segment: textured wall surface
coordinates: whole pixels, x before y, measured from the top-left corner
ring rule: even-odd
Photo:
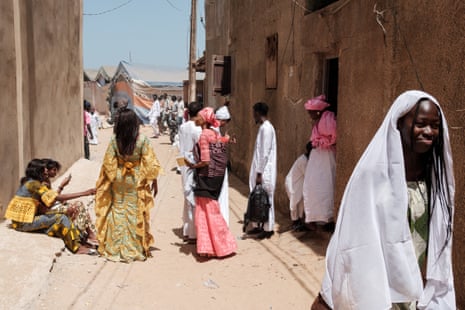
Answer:
[[[449,121],[455,166],[456,190],[454,245],[454,270],[458,305],[465,308],[465,247],[461,246],[465,243],[465,95],[463,91],[465,59],[465,4],[461,1],[437,1],[427,4],[420,0],[406,1],[376,1],[372,0],[338,1],[322,10],[307,15],[299,6],[294,13],[292,1],[255,1],[235,0],[231,1],[207,1],[207,22],[218,19],[218,14],[230,22],[226,33],[207,36],[207,56],[219,53],[232,56],[232,68],[233,90],[230,98],[233,118],[232,129],[238,136],[238,145],[232,148],[233,171],[247,182],[256,131],[251,115],[251,108],[254,102],[263,100],[271,106],[270,120],[276,128],[278,141],[278,173],[277,206],[280,211],[287,212],[288,202],[284,189],[284,178],[293,162],[301,152],[310,135],[311,123],[303,108],[303,101],[322,92],[324,59],[339,57],[337,172],[336,200],[339,204],[346,184],[355,165],[376,131],[393,101],[403,91],[411,89],[423,89],[438,98]],[[265,90],[265,38],[277,32],[279,39],[278,64],[278,87],[274,90]],[[374,12],[375,2],[378,11],[384,11],[383,18],[378,18]],[[215,98],[214,105],[220,100]]]
[[[0,117],[2,128],[0,139],[3,147],[0,151],[0,157],[4,163],[1,175],[3,181],[0,185],[0,203],[5,207],[18,185],[19,178],[23,173],[24,167],[31,158],[51,157],[60,161],[65,169],[82,156],[83,135],[82,102],[82,1],[43,0],[39,1],[13,0],[5,0],[0,3],[0,36],[2,43],[0,47],[0,67],[2,74],[0,78],[0,86],[3,92]]]

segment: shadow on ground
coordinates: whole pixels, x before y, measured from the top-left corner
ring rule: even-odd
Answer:
[[[285,208],[275,207],[275,220],[277,228],[276,232],[278,235],[285,234],[293,234],[297,239],[310,248],[318,255],[325,256],[327,247],[332,234],[321,231],[317,231],[295,232],[291,230],[292,221],[290,219],[289,213],[283,213],[279,211]],[[249,187],[237,177],[234,175],[230,175],[229,182],[229,187],[239,192],[244,199],[243,206],[243,213],[237,216],[242,219],[247,207],[247,201],[249,194]],[[238,223],[242,224],[243,220],[239,220]]]

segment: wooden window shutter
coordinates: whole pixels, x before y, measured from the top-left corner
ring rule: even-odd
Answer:
[[[231,94],[231,56],[213,55],[213,90],[214,94],[219,94],[223,96]]]
[[[278,34],[276,33],[266,38],[266,72],[265,77],[266,81],[266,89],[276,89],[278,81]]]

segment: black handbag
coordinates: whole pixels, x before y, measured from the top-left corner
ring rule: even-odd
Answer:
[[[249,197],[248,203],[247,210],[244,216],[243,232],[246,232],[247,227],[250,222],[254,222],[257,223],[259,228],[263,228],[264,223],[268,222],[269,218],[269,210],[271,206],[267,192],[265,190],[261,184],[258,184],[251,193]]]

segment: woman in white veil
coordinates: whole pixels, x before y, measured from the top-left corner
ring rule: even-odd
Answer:
[[[451,259],[452,225],[455,186],[451,150],[447,122],[437,100],[428,94],[420,91],[408,91],[399,96],[394,102],[383,123],[358,163],[348,183],[341,203],[335,232],[328,247],[326,258],[326,272],[321,291],[311,309],[456,309]]]

